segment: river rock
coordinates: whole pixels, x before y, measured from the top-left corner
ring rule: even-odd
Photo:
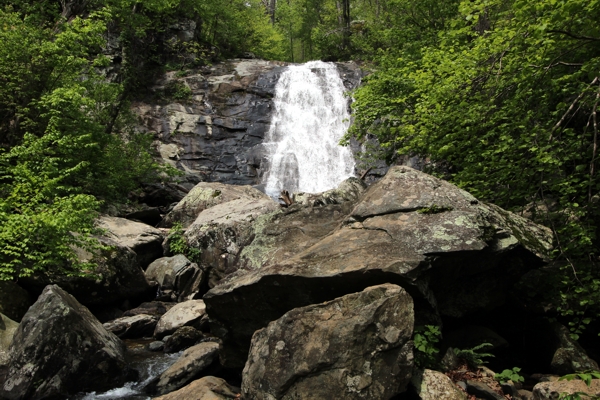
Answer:
[[[122,317],[103,324],[104,328],[118,336],[120,338],[139,338],[152,336],[153,333],[159,319],[155,316],[144,314],[137,314],[139,315]]]
[[[448,376],[438,371],[426,369],[424,370],[418,370],[412,375],[411,382],[421,400],[436,400],[440,399],[449,400],[467,400],[467,394],[456,386]]]
[[[211,331],[223,338],[225,344],[222,358],[226,365],[242,367],[252,334],[291,309],[321,302],[362,290],[366,287],[388,282],[403,286],[412,296],[422,315],[439,313],[452,317],[460,317],[478,310],[494,308],[503,304],[512,285],[528,270],[543,265],[552,244],[552,235],[550,230],[497,207],[483,204],[466,192],[449,183],[407,167],[393,167],[384,178],[369,188],[356,205],[331,232],[310,246],[249,271],[239,272],[228,276],[204,296],[212,323]],[[277,230],[276,221],[268,222],[261,227],[263,231]],[[303,231],[305,227],[300,219],[296,230]]]
[[[174,333],[179,327],[186,326],[200,327],[203,323],[203,318],[206,319],[206,307],[203,300],[189,300],[176,305],[161,317],[154,331],[154,337],[161,339],[165,336]]]
[[[194,187],[164,218],[160,225],[162,227],[172,227],[174,223],[179,223],[185,228],[191,225],[202,211],[217,205],[223,203],[239,199],[258,200],[268,198],[265,194],[250,186],[239,186],[229,185],[217,182],[201,182]]]
[[[591,370],[598,371],[600,368],[597,362],[589,357],[583,348],[576,341],[571,338],[569,330],[564,326],[556,322],[551,323],[551,331],[554,337],[555,349],[550,365],[553,373],[560,375],[564,375],[586,370]]]
[[[225,380],[211,376],[207,376],[194,381],[183,388],[163,396],[157,397],[156,400],[178,400],[182,399],[191,400],[229,400],[238,398],[240,390],[237,388],[228,384]]]
[[[156,389],[158,394],[165,394],[181,388],[196,378],[211,365],[214,361],[218,359],[219,348],[219,344],[214,342],[205,342],[194,346],[184,351],[180,358],[160,376]]]
[[[191,226],[186,230],[185,235],[188,245],[201,250],[200,260],[204,264],[210,266],[209,279],[209,286],[214,286],[220,279],[236,270],[239,266],[238,260],[241,250],[253,240],[253,223],[260,216],[277,210],[281,207],[265,194],[260,199],[242,198],[217,205],[201,212]]]
[[[141,304],[137,307],[124,312],[123,315],[124,317],[133,316],[140,314],[144,314],[151,315],[159,317],[165,314],[169,310],[176,305],[175,303],[156,301],[150,302],[145,302]]]
[[[197,264],[190,261],[181,253],[172,257],[164,257],[154,261],[148,267],[145,272],[146,278],[150,281],[156,281],[162,290],[173,290],[178,297],[178,301],[190,300],[201,295],[199,292],[205,280],[206,275],[203,270]]]
[[[153,261],[163,255],[162,242],[164,238],[161,231],[143,223],[133,221],[123,218],[103,216],[98,219],[97,224],[98,227],[105,230],[107,236],[116,242],[131,249],[136,253],[138,262],[143,269]]]
[[[405,390],[410,379],[413,362],[411,335],[414,321],[412,298],[401,287],[389,284],[366,288],[363,292],[345,296],[325,303],[292,310],[254,334],[248,360],[243,372],[242,391],[244,398],[260,400],[281,399],[388,399]]]
[[[125,346],[115,335],[107,331],[93,315],[73,297],[56,285],[47,286],[36,302],[25,315],[15,334],[10,349],[11,361],[6,381],[0,394],[0,398],[17,399],[63,398],[81,391],[95,391],[106,390],[123,383],[125,379],[126,363],[124,358]]]
[[[177,352],[190,347],[197,343],[201,339],[205,336],[198,330],[190,326],[184,326],[179,328],[171,335],[167,336],[164,340],[164,352],[168,353],[172,353]]]
[[[6,316],[0,313],[0,368],[7,365],[9,360],[9,351],[8,351],[14,335],[19,325],[18,323],[12,320]]]
[[[349,201],[353,202],[357,201],[367,188],[367,185],[358,178],[352,177],[343,181],[337,188],[321,193],[314,194],[308,193],[294,193],[294,202],[304,205],[308,205],[312,207],[330,204],[341,204]]]
[[[32,299],[26,291],[16,283],[9,281],[0,281],[0,313],[17,322],[21,320],[21,319],[28,309],[33,303]]]
[[[600,396],[600,379],[593,379],[590,386],[587,386],[584,381],[580,380],[541,382],[535,385],[533,389],[533,400],[541,400],[558,399],[563,394],[573,394],[579,392],[586,393],[589,397]]]

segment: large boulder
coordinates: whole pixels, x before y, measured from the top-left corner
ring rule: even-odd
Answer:
[[[280,208],[278,204],[264,194],[262,198],[256,199],[242,198],[219,204],[200,213],[194,222],[185,232],[185,237],[188,245],[201,250],[200,259],[202,264],[210,266],[209,277],[209,286],[214,286],[220,279],[233,272],[240,266],[238,262],[240,251],[253,240],[253,223],[259,216],[273,212]]]
[[[199,329],[203,324],[206,317],[206,307],[203,300],[189,300],[176,305],[163,315],[156,326],[154,333],[154,337],[161,339],[165,336],[173,333],[182,326],[191,326]]]
[[[191,347],[184,351],[180,358],[160,376],[156,389],[158,394],[165,394],[181,388],[196,378],[212,364],[218,359],[219,348],[219,344],[215,342],[204,342]]]
[[[145,271],[146,279],[157,282],[162,290],[173,290],[179,302],[189,300],[201,296],[200,291],[207,275],[197,264],[190,261],[181,253],[172,257],[162,257],[152,262]]]
[[[401,287],[389,284],[366,288],[363,292],[345,296],[325,303],[292,310],[254,334],[248,360],[243,372],[242,391],[245,398],[260,400],[283,399],[389,399],[393,396],[404,391],[410,380],[413,363],[413,344],[410,340],[412,335],[414,319],[412,298]]]
[[[19,325],[18,323],[12,320],[4,315],[0,313],[0,368],[7,365],[9,360],[9,348],[15,333]]]
[[[194,187],[164,218],[160,224],[161,227],[172,227],[175,223],[179,223],[185,228],[191,225],[202,211],[220,204],[239,199],[254,200],[258,200],[268,198],[268,196],[256,189],[250,186],[237,186],[214,182],[201,182]]]
[[[437,312],[447,316],[458,317],[481,310],[494,308],[504,303],[512,286],[526,271],[544,264],[552,243],[552,231],[497,207],[483,204],[468,193],[451,184],[407,167],[393,167],[383,179],[369,188],[356,205],[331,232],[307,248],[300,246],[297,254],[287,254],[250,271],[240,271],[228,276],[204,296],[213,325],[211,330],[225,340],[223,360],[227,366],[242,367],[252,334],[291,309],[321,302],[362,290],[366,287],[388,282],[403,286],[413,297],[421,315],[431,315],[434,319]],[[275,221],[260,228],[265,232],[278,229]],[[301,232],[306,228],[299,219],[296,229]],[[259,248],[256,259],[264,259]]]
[[[157,397],[156,400],[178,400],[182,399],[191,400],[227,400],[236,399],[239,394],[239,389],[230,385],[223,379],[211,376],[207,376],[194,381],[183,388],[163,396]]]
[[[364,184],[356,178],[349,178],[341,183],[337,188],[323,193],[311,194],[304,193],[295,195],[296,203],[287,208],[258,217],[252,228],[252,242],[243,248],[238,261],[239,267],[245,270],[252,270],[261,268],[267,265],[279,263],[308,248],[336,230],[352,210],[356,202],[364,191]]]
[[[114,334],[107,332],[99,321],[73,297],[56,285],[47,286],[37,301],[24,316],[15,334],[10,349],[11,360],[6,381],[0,393],[0,398],[9,399],[25,399],[64,398],[68,395],[84,391],[106,390],[123,382],[126,378],[125,346]]]
[[[27,311],[29,307],[34,303],[28,293],[16,283],[9,281],[0,281],[0,312],[16,322],[20,321],[23,316]]]
[[[98,240],[103,247],[94,254],[80,248],[75,249],[80,262],[97,264],[79,276],[70,276],[49,272],[29,278],[22,279],[23,285],[32,291],[40,293],[47,285],[56,284],[72,295],[81,303],[89,307],[99,306],[118,305],[128,299],[142,300],[153,296],[156,290],[151,287],[137,261],[137,257],[134,251],[106,237],[99,237]]]
[[[141,304],[137,307],[133,309],[128,310],[123,313],[124,317],[137,315],[142,314],[152,315],[159,317],[165,314],[169,310],[177,304],[169,302],[154,301],[149,302],[145,302]]]
[[[161,231],[149,225],[123,218],[103,216],[98,219],[97,224],[98,227],[105,230],[105,235],[116,242],[133,250],[136,254],[139,265],[144,268],[153,261],[163,255],[162,243],[164,239]]]

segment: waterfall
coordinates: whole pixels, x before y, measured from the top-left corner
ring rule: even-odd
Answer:
[[[268,161],[267,170],[263,178],[265,190],[270,196],[275,197],[284,189],[290,192],[303,192],[316,193],[334,188],[345,179],[353,175],[354,161],[351,150],[347,147],[338,146],[338,142],[346,132],[350,123],[350,116],[348,112],[347,99],[344,95],[345,88],[334,64],[317,61],[313,61],[300,65],[289,66],[282,74],[276,86],[274,102],[275,107],[270,129],[265,139],[264,145]]]

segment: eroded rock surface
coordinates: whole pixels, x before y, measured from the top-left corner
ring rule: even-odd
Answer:
[[[235,399],[239,393],[239,389],[230,385],[223,379],[211,376],[207,376],[194,381],[183,388],[163,396],[158,397],[157,400],[178,400],[182,399],[191,400],[228,400]]]
[[[438,312],[445,316],[460,317],[472,312],[501,305],[505,301],[509,288],[528,270],[544,264],[546,254],[551,247],[552,233],[547,229],[496,207],[483,204],[466,192],[446,182],[407,167],[393,167],[382,180],[371,186],[355,207],[344,214],[343,205],[337,205],[339,224],[322,238],[306,240],[308,247],[298,246],[298,253],[291,251],[273,259],[268,250],[254,248],[255,269],[239,271],[227,277],[204,296],[213,325],[212,330],[225,341],[223,360],[227,366],[242,366],[252,334],[291,309],[321,302],[362,290],[366,287],[388,282],[401,285],[413,296],[417,307],[434,318]],[[262,221],[262,232],[278,231],[278,217],[264,216],[272,220]],[[299,218],[297,224],[297,237],[302,237],[310,225]],[[255,240],[271,241],[268,233],[256,236]],[[249,252],[256,243],[252,242],[244,251]],[[293,212],[301,213],[302,206]]]
[[[146,224],[129,220],[124,218],[103,216],[98,219],[97,224],[99,228],[106,230],[107,237],[122,245],[131,249],[136,253],[138,262],[141,267],[145,268],[154,260],[162,256],[163,252],[162,246],[163,234],[161,231]]]
[[[185,326],[192,326],[198,329],[203,323],[202,319],[206,317],[206,307],[203,300],[190,300],[178,304],[173,307],[161,317],[155,329],[154,334],[155,337],[160,339],[167,335],[174,333],[179,328]]]
[[[190,262],[183,254],[179,254],[172,257],[163,257],[156,260],[149,265],[145,272],[146,277],[149,281],[153,281],[157,282],[162,290],[173,290],[178,301],[183,301],[190,300],[201,295],[200,291],[206,278],[205,271],[195,263]]]
[[[183,387],[194,379],[214,362],[218,358],[219,344],[214,342],[205,342],[194,346],[184,351],[180,358],[160,376],[157,386],[157,394],[163,394],[168,393]]]
[[[124,382],[126,367],[124,356],[125,346],[115,335],[107,331],[93,315],[73,297],[56,285],[52,285],[45,288],[42,294],[25,315],[15,334],[10,349],[11,361],[6,381],[0,394],[0,398],[13,399],[65,398],[69,394],[73,394],[83,391],[105,390]]]
[[[419,370],[412,375],[411,382],[415,389],[421,400],[437,400],[441,399],[448,400],[467,400],[467,394],[456,386],[449,377],[441,372],[433,370],[426,369],[424,370]]]
[[[333,398],[356,399],[388,399],[405,390],[410,379],[413,362],[411,335],[414,321],[413,302],[405,290],[395,285],[386,284],[365,289],[361,293],[352,294],[321,304],[292,310],[254,334],[248,360],[244,369],[242,387],[244,398],[260,400],[285,399],[328,399]]]
[[[239,199],[258,200],[268,198],[268,196],[256,189],[250,186],[239,186],[229,185],[217,182],[201,182],[194,187],[163,219],[160,226],[171,227],[176,221],[186,228],[192,224],[203,210],[210,208],[219,204]]]
[[[103,324],[104,328],[118,336],[120,338],[135,338],[148,337],[152,335],[159,319],[155,316],[144,314],[137,314],[139,315],[123,317],[117,319]]]

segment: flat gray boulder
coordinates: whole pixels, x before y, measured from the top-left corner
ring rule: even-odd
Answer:
[[[0,398],[12,400],[20,399],[64,398],[82,391],[103,391],[123,383],[126,379],[125,347],[119,338],[107,331],[93,315],[73,297],[56,285],[47,286],[36,302],[25,315],[15,334],[10,349],[10,364],[6,380],[0,394]]]
[[[159,319],[155,316],[146,314],[137,314],[139,315],[122,317],[103,324],[104,328],[118,336],[120,338],[139,338],[152,336]]]
[[[176,391],[156,398],[156,400],[179,400],[183,399],[190,400],[230,400],[238,398],[239,393],[239,389],[230,385],[223,379],[211,376],[206,376],[192,382],[188,385]]]
[[[163,255],[162,243],[164,239],[162,231],[146,224],[119,217],[102,216],[96,222],[98,227],[106,230],[106,236],[118,243],[133,250],[136,254],[139,265],[144,268],[153,261]]]
[[[268,196],[256,189],[250,186],[243,186],[231,185],[215,182],[201,182],[196,185],[164,218],[160,224],[161,227],[171,227],[178,222],[185,228],[192,224],[201,212],[222,203],[240,199],[255,200],[268,199]]]
[[[203,323],[202,319],[206,317],[206,307],[203,300],[190,300],[178,304],[173,307],[163,315],[161,317],[154,331],[154,337],[161,339],[165,336],[173,333],[179,328],[185,326],[191,326],[197,328]]]
[[[352,294],[321,304],[294,309],[254,334],[247,363],[243,371],[242,392],[245,398],[259,400],[286,399],[388,399],[404,391],[410,380],[413,363],[412,343],[411,339],[414,324],[413,301],[406,291],[397,285],[385,284],[365,289],[361,293]]]
[[[190,382],[195,379],[218,359],[219,348],[219,344],[214,342],[204,342],[191,347],[184,351],[180,358],[160,376],[156,389],[158,394],[165,394],[174,391],[183,387]]]
[[[304,233],[312,225],[298,218],[292,240],[299,242],[305,237],[309,247],[298,245],[296,254],[281,253],[273,260],[267,232],[279,230],[281,217],[261,221],[262,236],[255,233],[255,240],[245,248],[249,251],[261,239],[265,245],[257,245],[251,254],[241,253],[257,260],[265,260],[262,265],[238,271],[226,277],[208,292],[204,297],[212,324],[211,330],[224,340],[222,359],[227,366],[241,367],[245,362],[252,334],[291,309],[319,303],[362,290],[366,287],[388,282],[400,285],[410,293],[420,310],[419,315],[444,315],[457,318],[482,309],[490,309],[504,304],[510,289],[525,272],[545,264],[547,252],[553,247],[551,230],[496,207],[483,204],[468,193],[449,183],[407,167],[392,167],[384,178],[369,188],[356,205],[344,215],[340,207],[336,218],[341,221],[322,237],[315,240]],[[299,217],[303,212],[303,207],[294,211]]]

